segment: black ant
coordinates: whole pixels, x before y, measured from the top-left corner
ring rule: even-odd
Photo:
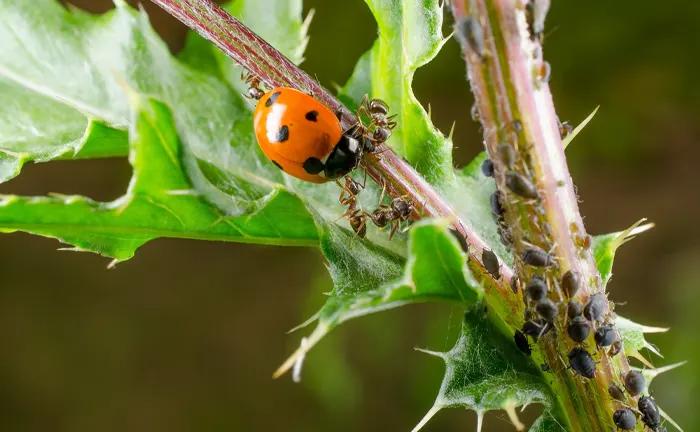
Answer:
[[[250,99],[258,100],[262,98],[265,93],[260,87],[261,81],[256,75],[250,74],[246,74],[246,72],[242,72],[241,77],[245,84],[249,85],[246,97]]]
[[[348,207],[340,218],[346,218],[356,235],[363,239],[366,235],[366,214],[357,206],[358,202],[357,197],[362,189],[366,186],[354,180],[349,176],[345,176],[345,185],[341,184],[337,179],[336,182],[342,191],[339,197],[339,203],[343,206]]]
[[[390,205],[381,204],[385,191],[385,187],[379,200],[380,204],[380,208],[376,209],[368,215],[374,224],[379,228],[383,228],[390,224],[391,225],[390,240],[396,232],[406,232],[411,225],[401,228],[401,223],[409,221],[415,208],[412,202],[404,197],[398,197],[393,199]]]
[[[392,130],[397,126],[397,122],[393,120],[397,115],[387,116],[389,109],[388,104],[382,100],[377,98],[369,99],[366,94],[361,101],[357,112],[358,122],[355,126],[355,134],[366,137],[370,143],[375,148],[384,143],[391,135]],[[361,123],[361,119],[363,115],[371,120],[368,126]]]

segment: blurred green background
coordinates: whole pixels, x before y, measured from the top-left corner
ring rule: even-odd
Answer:
[[[135,258],[107,271],[107,260],[96,256],[56,251],[56,241],[22,234],[0,235],[0,343],[0,429],[15,431],[387,431],[409,431],[433,403],[444,368],[439,360],[414,351],[415,346],[441,351],[452,346],[461,311],[441,304],[413,306],[349,322],[330,335],[307,357],[302,384],[293,384],[288,376],[272,381],[271,373],[296,346],[302,334],[285,335],[286,331],[310,316],[322,303],[330,282],[317,250],[171,240],[157,240],[141,248]],[[545,55],[553,68],[551,85],[560,118],[577,124],[600,104],[600,113],[567,151],[588,231],[595,235],[623,229],[645,216],[658,226],[620,250],[609,289],[622,315],[645,324],[673,327],[670,333],[650,337],[667,359],[650,358],[657,365],[691,359],[688,365],[658,378],[652,389],[661,406],[689,431],[699,430],[700,365],[700,289],[700,182],[700,85],[697,68],[700,63],[700,3],[681,0],[621,2],[599,0],[583,2],[555,1],[547,21]],[[377,36],[374,21],[363,1],[306,0],[305,10],[316,9],[304,68],[327,86],[348,79],[356,60]],[[417,71],[414,89],[424,106],[431,105],[435,123],[445,133],[456,120],[455,160],[463,166],[482,149],[477,125],[468,118],[472,101],[457,44],[451,40],[433,63]],[[104,201],[123,193],[131,173],[125,159],[28,165],[21,177],[0,186],[1,193],[44,194],[48,192],[79,193]],[[464,410],[444,410],[423,430],[430,431],[475,431],[475,415]],[[155,26],[176,52],[182,45],[186,29],[150,3],[146,4]],[[513,427],[497,414],[488,414],[485,431],[511,431]],[[110,0],[74,0],[75,5],[100,13],[111,7]],[[537,407],[527,410],[531,419]]]

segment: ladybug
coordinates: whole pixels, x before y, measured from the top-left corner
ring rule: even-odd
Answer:
[[[356,137],[351,133],[344,133],[338,117],[326,106],[311,96],[293,88],[274,88],[266,93],[258,100],[254,113],[254,131],[260,147],[268,159],[286,173],[302,180],[318,183],[322,183],[343,177],[358,166],[364,149],[361,137]]]

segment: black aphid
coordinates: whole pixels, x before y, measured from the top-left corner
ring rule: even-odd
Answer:
[[[571,339],[575,342],[580,343],[587,339],[590,333],[591,329],[591,324],[583,316],[577,316],[572,318],[567,328],[567,333]]]
[[[638,404],[638,408],[642,415],[642,420],[644,424],[652,430],[656,430],[660,425],[660,412],[658,407],[653,397],[649,396],[642,396],[639,400]]]
[[[510,144],[506,143],[502,143],[497,147],[497,152],[499,159],[508,169],[513,169],[515,162],[515,152],[513,148]]]
[[[608,392],[611,397],[616,400],[624,402],[625,400],[625,396],[621,388],[615,384],[611,384],[608,388]]]
[[[482,59],[485,53],[484,35],[483,30],[477,19],[472,17],[463,17],[456,25],[456,30],[455,34],[462,46],[467,47]]]
[[[592,321],[596,321],[600,319],[604,313],[606,309],[608,304],[607,299],[603,293],[598,293],[591,296],[588,302],[584,308],[584,315],[588,320]]]
[[[551,369],[548,364],[544,363],[543,362],[540,366],[542,371],[545,372],[549,372]]]
[[[502,204],[501,194],[498,190],[491,195],[490,200],[491,209],[493,214],[499,219],[502,217],[505,212],[505,210]]]
[[[525,290],[526,294],[534,301],[538,301],[546,297],[548,292],[548,288],[545,281],[540,277],[534,277],[526,287]]]
[[[510,126],[515,133],[520,133],[523,131],[523,127],[522,122],[518,119],[514,119],[510,124]]]
[[[514,340],[517,348],[528,356],[532,355],[531,354],[531,348],[528,341],[526,336],[520,331],[516,330],[514,334]]]
[[[511,247],[513,243],[511,230],[508,227],[501,223],[499,223],[497,228],[497,232],[500,240],[503,245],[507,247]]]
[[[574,297],[579,290],[581,286],[581,278],[578,272],[573,271],[569,269],[562,277],[562,288],[568,297],[570,298]]]
[[[569,318],[577,317],[578,316],[582,315],[582,313],[583,309],[581,304],[576,300],[571,299],[568,303],[567,308],[567,313]]]
[[[541,319],[532,320],[526,321],[523,325],[521,329],[522,333],[533,338],[536,342],[538,338],[545,335],[549,331],[551,330],[552,326],[550,323],[548,323]]]
[[[451,227],[450,232],[455,238],[458,242],[463,252],[468,253],[469,251],[469,246],[465,237],[460,234],[456,229],[452,228]]]
[[[481,166],[481,170],[484,176],[489,177],[493,177],[494,173],[494,165],[492,160],[490,159],[485,159]]]
[[[539,247],[533,245],[526,248],[522,251],[521,256],[522,259],[526,264],[537,267],[548,267],[554,264],[554,258],[549,254],[545,251]]]
[[[535,307],[536,312],[547,322],[552,322],[555,320],[558,313],[558,308],[556,303],[546,297],[538,301]]]
[[[642,373],[639,371],[631,370],[633,371],[628,372],[624,379],[624,386],[627,392],[632,396],[636,396],[642,392],[645,389],[646,383],[645,379]]]
[[[488,249],[483,249],[482,256],[482,263],[488,272],[496,279],[500,278],[500,264],[498,259],[494,252]]]
[[[633,430],[636,428],[637,422],[636,416],[634,414],[630,409],[624,408],[618,410],[614,412],[613,416],[613,420],[615,424],[619,429],[624,430]]]
[[[528,25],[530,30],[532,39],[539,39],[543,33],[545,20],[551,4],[551,0],[530,0],[527,4],[526,8]]]
[[[597,328],[594,334],[594,339],[598,347],[606,347],[610,346],[614,343],[617,338],[617,334],[614,327],[606,324]]]
[[[568,355],[570,366],[576,374],[589,379],[595,378],[596,374],[596,364],[591,355],[584,348],[576,346],[570,351]]]
[[[538,198],[538,194],[536,186],[525,176],[518,172],[510,171],[506,173],[506,185],[511,192],[523,198],[534,199]]]

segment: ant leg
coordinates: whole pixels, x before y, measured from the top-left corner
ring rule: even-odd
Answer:
[[[399,225],[399,222],[395,220],[391,222],[391,226],[392,226],[389,238],[391,240],[398,229]]]
[[[350,193],[346,185],[342,185],[336,178],[336,183],[341,189],[341,193],[338,200],[341,205],[347,205],[347,202],[345,197],[346,193]],[[350,197],[347,198],[350,199]]]
[[[366,170],[362,170],[364,171],[364,177],[362,185],[361,183],[361,188],[365,190],[367,178],[367,172]]]
[[[386,192],[386,182],[383,178],[382,183],[382,192],[380,195],[379,201],[378,201],[380,206],[381,206]]]

